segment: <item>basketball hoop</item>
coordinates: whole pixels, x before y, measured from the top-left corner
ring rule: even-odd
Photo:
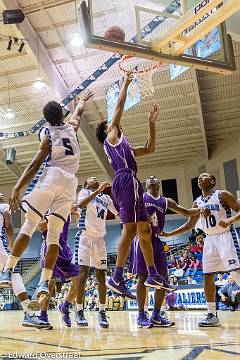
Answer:
[[[134,76],[134,81],[131,83],[130,94],[133,98],[140,90],[141,97],[144,98],[153,95],[155,91],[152,80],[153,74],[160,70],[162,66],[162,64],[158,62],[150,60],[138,58],[131,55],[124,55],[119,62],[119,67],[121,71],[125,74],[130,71],[132,71]]]

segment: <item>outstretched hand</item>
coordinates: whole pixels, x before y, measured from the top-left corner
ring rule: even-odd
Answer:
[[[128,71],[125,77],[125,82],[129,85],[132,81],[134,77],[134,75],[133,71]]]
[[[170,237],[172,236],[168,233],[163,231],[160,233],[160,236],[166,237]]]
[[[98,190],[99,193],[105,190],[106,188],[111,186],[111,184],[107,182],[102,182],[99,187]]]
[[[86,102],[92,98],[93,96],[93,92],[91,90],[87,90],[83,95],[83,100]]]
[[[153,108],[151,109],[149,117],[149,121],[152,123],[156,123],[157,118],[160,110],[160,105],[158,104],[154,104]]]

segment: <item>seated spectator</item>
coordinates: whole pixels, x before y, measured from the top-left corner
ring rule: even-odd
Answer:
[[[202,238],[200,239],[198,239],[197,242],[197,252],[199,253],[203,253],[204,239]]]
[[[216,289],[216,308],[219,309],[221,308],[221,297],[218,292],[221,288],[227,284],[228,284],[228,281],[224,279],[223,278],[223,274],[221,273],[219,273],[217,274],[218,280],[215,281]]]
[[[202,268],[202,266],[201,261],[194,256],[192,256],[190,265],[189,266],[185,274],[186,277],[188,277],[191,273],[192,277],[196,277],[195,276],[198,270]]]
[[[191,259],[186,255],[183,256],[183,261],[181,261],[181,268],[182,268],[185,273],[191,264]]]
[[[171,256],[171,268],[177,268],[177,266],[179,263],[179,262],[176,257],[177,256]]]
[[[190,275],[187,277],[188,285],[197,285],[197,281],[193,279],[194,278]]]
[[[165,242],[163,242],[164,246],[164,250],[166,254],[168,251],[169,253],[170,249],[169,245]]]
[[[195,243],[190,246],[190,250],[191,254],[197,254],[198,252],[198,247],[197,243]]]
[[[91,312],[91,310],[96,310],[98,306],[98,299],[97,294],[93,293],[88,302],[88,308]]]
[[[180,264],[177,264],[177,266],[175,272],[173,273],[174,277],[180,278],[178,277],[183,277],[184,273],[183,269],[181,268]]]
[[[231,307],[231,310],[234,311],[237,309],[240,304],[240,288],[236,283],[232,277],[233,276],[229,275],[227,281],[229,282],[221,288],[218,292],[221,298],[221,302],[225,305]]]
[[[217,276],[218,276],[218,280],[215,281],[215,285],[219,287],[226,286],[224,285],[228,284],[228,281],[227,280],[223,278],[223,274],[222,273],[218,273]]]

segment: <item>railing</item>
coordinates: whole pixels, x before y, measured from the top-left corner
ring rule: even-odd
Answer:
[[[28,270],[23,273],[22,278],[23,276],[23,281],[25,285],[28,285],[30,281],[34,278],[41,269],[41,267],[40,260],[37,260]]]

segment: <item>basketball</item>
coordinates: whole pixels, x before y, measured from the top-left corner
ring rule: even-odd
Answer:
[[[125,33],[123,29],[122,29],[118,26],[112,26],[110,27],[109,27],[104,36],[107,40],[120,41],[124,41],[125,39]]]

